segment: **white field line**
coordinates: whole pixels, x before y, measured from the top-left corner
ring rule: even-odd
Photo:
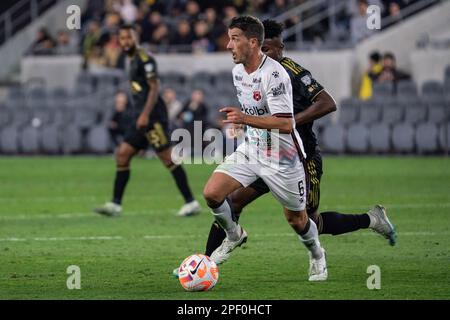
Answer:
[[[98,215],[93,213],[89,213],[89,209],[83,213],[79,212],[58,214],[34,214],[2,215],[0,214],[0,221],[17,220],[51,219],[71,219],[75,218],[98,217]],[[414,210],[421,209],[441,209],[450,208],[450,202],[445,203],[425,203],[403,204],[387,204],[383,205],[387,208],[388,212],[397,209],[410,209]],[[176,212],[177,208],[171,209],[151,209],[143,211],[125,211],[122,217],[133,216],[149,216],[153,214],[165,213],[172,214]],[[343,210],[346,214],[345,210],[351,211],[350,213],[356,213],[353,211],[358,210],[364,212],[373,206],[373,204],[368,205],[345,206],[343,205],[331,206],[321,206],[319,211],[336,210]],[[247,210],[251,212],[256,212],[261,210],[253,208]],[[268,210],[279,210],[278,208],[272,207]],[[208,209],[204,208],[205,212]]]
[[[44,237],[22,238],[14,237],[0,238],[0,242],[15,242],[38,241],[83,241],[88,240],[92,241],[99,240],[118,240],[137,239],[137,237],[132,238],[128,238],[121,236],[81,236],[77,237]],[[199,234],[197,235],[145,235],[139,238],[146,240],[160,240],[175,239],[198,238],[204,238],[205,234]],[[431,236],[450,235],[450,232],[428,232],[422,231],[414,232],[399,232],[398,237],[411,236]],[[269,234],[254,234],[250,236],[253,238],[282,237],[292,237],[297,236],[293,233],[273,233]],[[372,232],[360,232],[358,233],[352,233],[347,235],[358,236],[379,236]]]

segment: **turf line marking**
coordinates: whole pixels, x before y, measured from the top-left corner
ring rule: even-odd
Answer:
[[[121,236],[80,236],[78,237],[45,237],[23,238],[14,237],[0,238],[0,242],[13,242],[36,241],[73,241],[96,240],[123,240],[138,239],[133,237],[128,238]],[[146,235],[141,237],[141,239],[148,240],[168,240],[166,239],[204,238],[205,234],[198,234],[192,235]],[[398,233],[398,237],[409,236],[430,236],[449,235],[450,232],[430,232],[420,231],[418,232],[404,232]],[[276,237],[292,237],[297,236],[293,233],[274,233],[270,234],[254,234],[250,236],[253,238]],[[346,235],[359,236],[380,236],[372,232],[361,232],[357,233],[348,234]]]
[[[100,217],[93,213],[87,213],[73,212],[75,213],[53,214],[38,214],[34,215],[32,214],[28,215],[24,214],[14,215],[9,214],[2,216],[0,213],[0,221],[17,220],[49,219],[74,219],[72,218]],[[450,203],[440,203],[434,204],[428,203],[418,203],[414,204],[386,204],[387,211],[389,212],[396,209],[413,209],[434,208],[438,209],[443,208],[450,208]],[[124,213],[124,217],[130,216],[134,217],[141,216],[148,216],[155,214],[165,213],[170,214],[175,213],[177,209],[150,209],[152,210],[140,211],[127,211]],[[367,210],[374,205],[337,206],[320,206],[321,211],[333,209],[340,210]],[[253,212],[258,212],[259,210],[251,207],[248,211]],[[274,208],[269,210],[279,210]]]

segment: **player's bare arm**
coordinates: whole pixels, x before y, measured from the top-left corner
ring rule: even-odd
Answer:
[[[336,102],[330,94],[323,89],[317,96],[314,101],[314,103],[303,111],[295,114],[295,120],[298,125],[311,122],[337,110],[336,106]]]
[[[159,86],[159,82],[157,78],[156,77],[152,77],[147,80],[147,82],[150,88],[145,105],[137,121],[136,125],[138,130],[140,130],[145,129],[148,125],[149,121],[149,117],[156,103],[158,98]]]
[[[290,134],[293,128],[292,118],[281,118],[274,116],[269,116],[263,117],[253,116],[245,114],[236,108],[228,107],[220,109],[220,112],[225,112],[227,115],[227,119],[222,121],[225,123],[241,124],[248,125],[255,128],[272,130],[277,128],[281,133],[285,133]]]

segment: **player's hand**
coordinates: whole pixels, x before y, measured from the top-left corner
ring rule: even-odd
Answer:
[[[224,122],[222,123],[244,124],[245,124],[245,119],[246,115],[239,110],[239,109],[231,107],[226,107],[221,109],[218,111],[226,113],[227,119],[222,121]]]
[[[138,118],[137,120],[136,127],[139,130],[145,130],[147,127],[149,123],[149,120],[147,115],[143,114],[141,114]]]
[[[238,138],[244,134],[244,129],[243,131],[244,125],[240,124],[232,124],[231,127],[227,128],[226,130],[226,134],[229,139],[231,139]]]

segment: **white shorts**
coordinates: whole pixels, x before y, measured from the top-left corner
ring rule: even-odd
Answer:
[[[224,173],[230,176],[246,187],[253,183],[256,179],[261,178],[269,188],[274,197],[286,208],[293,211],[300,211],[306,209],[306,196],[307,188],[305,178],[305,172],[302,162],[298,160],[293,163],[289,166],[284,165],[274,169],[261,162],[256,163],[252,161],[249,164],[249,157],[243,153],[238,148],[235,152],[225,158],[224,162],[215,169],[215,172],[219,172]]]

